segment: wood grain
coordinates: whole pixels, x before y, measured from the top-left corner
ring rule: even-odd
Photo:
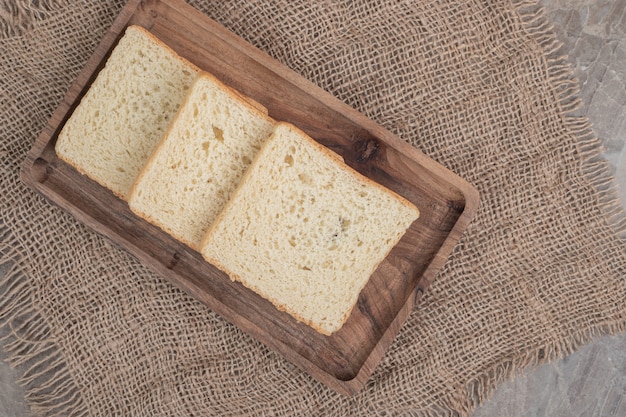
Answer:
[[[429,285],[467,226],[478,207],[478,194],[471,185],[363,115],[341,102],[186,4],[182,1],[144,1],[132,0],[122,11],[62,101],[37,140],[23,165],[22,176],[24,182],[95,230],[111,239],[158,273],[331,388],[346,395],[354,394],[364,385],[410,312]],[[341,155],[348,165],[413,202],[421,210],[421,215],[372,276],[360,295],[356,306],[343,328],[328,338],[277,310],[266,300],[237,283],[203,260],[199,254],[131,213],[126,203],[59,160],[53,150],[57,134],[101,68],[126,26],[136,24],[146,28],[188,60],[267,107],[272,118],[293,123],[324,145]]]

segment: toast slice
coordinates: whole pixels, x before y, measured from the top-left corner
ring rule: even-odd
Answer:
[[[58,156],[76,169],[110,190],[125,201],[136,177],[165,131],[171,120],[178,110],[199,69],[178,55],[144,28],[137,26],[129,26],[113,50],[106,63],[59,134],[55,147]]]
[[[242,95],[223,84],[210,74],[201,73],[194,82],[178,114],[138,177],[129,197],[129,206],[134,213],[156,225],[192,248],[196,250],[210,225],[224,206],[263,143],[270,136],[275,123],[258,104],[252,102]]]
[[[290,124],[280,122],[259,153],[232,197],[209,230],[202,243],[201,252],[206,260],[270,301],[280,310],[309,325],[322,334],[329,335],[340,329],[348,317],[369,277],[419,216],[419,211],[413,204],[348,167],[341,158]]]

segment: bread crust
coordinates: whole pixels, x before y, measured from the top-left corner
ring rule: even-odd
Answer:
[[[129,25],[126,29],[123,38],[132,34],[138,34],[144,39],[166,53],[173,60],[178,62],[192,74],[201,70],[194,64],[180,56],[175,51],[145,28],[137,25]],[[58,157],[77,171],[109,189],[117,197],[126,201],[130,193],[130,189],[126,194],[108,186],[110,180],[107,176],[95,171],[91,171],[83,166],[83,164],[64,152],[60,151],[55,142],[55,149]],[[107,66],[108,61],[88,89],[93,88],[93,84],[97,83],[100,75]],[[73,113],[66,124],[70,122],[76,113]],[[57,141],[62,137],[64,129],[62,129]],[[118,47],[119,43],[113,47],[113,51]],[[79,107],[85,104],[81,101]]]
[[[140,32],[151,40],[154,44],[158,45],[165,50],[169,51],[170,54],[182,63],[190,68],[193,72],[199,72],[202,70],[190,61],[182,57],[168,45],[158,38],[151,32],[147,29],[141,26],[137,25],[129,25],[126,29],[126,34],[130,31],[135,31]]]
[[[257,289],[247,285],[247,282],[239,275],[231,271],[222,264],[215,258],[211,257],[206,257],[205,260],[227,275],[231,281],[240,283],[240,284],[256,293],[263,298],[267,300],[278,310],[289,315],[297,321],[305,324],[312,328],[317,332],[326,336],[330,336],[335,332],[329,332],[324,329],[311,320],[304,317],[296,312],[290,310],[285,304],[269,300],[269,295],[263,293]],[[347,312],[341,320],[342,325],[346,322],[351,312]]]
[[[370,185],[390,195],[406,207],[416,211],[417,216],[419,217],[419,210],[415,205],[405,198],[360,173],[345,163],[345,160],[340,155],[319,143],[293,124],[282,121],[278,121],[275,126],[275,130],[281,126],[290,129],[300,135],[315,147],[322,153],[330,158],[335,160],[342,164],[342,168],[353,175],[357,176]],[[212,234],[217,223],[223,220],[227,207],[231,207],[233,198],[250,175],[250,170],[247,170],[241,180],[240,184],[233,193],[233,195],[225,207],[210,227],[204,237],[200,246],[203,247],[207,244]],[[252,164],[253,166],[262,153],[262,149],[256,156]]]
[[[346,164],[344,158],[340,155],[327,147],[321,144],[293,124],[286,122],[277,122],[276,127],[282,126],[296,132],[302,139],[307,141],[321,153],[332,159],[340,162],[340,167],[347,172],[367,183],[369,186],[374,187],[391,196],[406,207],[416,211],[419,217],[419,210],[415,205],[405,198],[386,187],[359,172],[350,166]]]
[[[151,167],[164,149],[168,137],[178,135],[174,130],[183,111],[190,105],[196,84],[207,81],[247,110],[253,117],[261,119],[273,125],[275,129],[287,130],[290,134],[298,137],[314,150],[316,157],[334,162],[334,166],[367,187],[374,188],[415,213],[415,217],[419,217],[419,210],[408,200],[371,179],[363,175],[345,163],[344,159],[339,154],[320,144],[294,125],[286,122],[277,122],[271,118],[267,109],[256,101],[225,84],[212,74],[202,71],[192,63],[181,57],[174,51],[150,32],[141,26],[132,25],[127,28],[126,33],[139,32],[151,42],[179,61],[192,72],[189,76],[196,74],[191,85],[182,99],[178,108],[160,138],[143,164],[126,195],[113,190],[117,197],[129,201],[130,207],[134,214],[161,229],[191,248],[200,252],[213,238],[217,225],[225,221],[225,217],[232,208],[237,195],[251,178],[252,170],[247,167],[230,197],[210,225],[199,244],[188,239],[183,235],[174,230],[165,222],[139,207],[130,204]],[[305,323],[319,333],[329,337],[337,329],[330,331],[323,326],[331,327],[340,322],[339,328],[345,323],[356,303],[362,286],[356,295],[345,288],[338,287],[343,297],[351,307],[347,310],[337,309],[334,314],[318,317],[320,324],[310,317],[306,317],[293,309],[289,298],[283,298],[284,303],[258,285],[258,282],[250,282],[236,272],[226,267],[218,258],[202,253],[206,260],[227,274],[231,280],[239,282],[270,301],[277,309],[291,315],[295,320]],[[101,182],[68,155],[60,154],[60,158],[81,173]],[[375,256],[383,255],[375,264],[372,271],[376,270],[391,250],[391,246],[383,252],[378,252]],[[255,165],[267,149],[264,144],[251,161],[251,165]],[[365,285],[360,277],[364,277],[368,273],[360,273],[354,282],[354,288],[359,285]],[[372,262],[367,262],[367,268],[371,266]],[[197,103],[198,97],[194,97],[194,103]],[[320,277],[328,277],[325,272]],[[353,234],[352,240],[347,242],[355,242]],[[189,78],[185,87],[189,86]],[[391,200],[384,198],[387,203]],[[245,119],[247,123],[251,119]],[[248,157],[253,155],[249,152]],[[291,271],[289,266],[287,272]]]
[[[204,71],[199,71],[187,93],[181,105],[148,159],[137,176],[130,190],[128,200],[132,202],[134,195],[138,192],[138,187],[142,182],[147,174],[151,169],[159,155],[176,126],[177,120],[189,104],[193,97],[194,90],[198,84],[207,81],[215,85],[221,90],[253,114],[254,117],[265,120],[267,123],[276,124],[275,120],[270,117],[265,107],[248,98],[236,90],[228,86],[222,82],[212,74]],[[166,232],[171,235],[175,235],[178,240],[195,250],[199,251],[201,247],[198,243],[193,242],[177,233],[165,224],[154,217],[134,206],[130,205],[131,211],[141,218],[157,226]]]
[[[319,333],[327,336],[331,335],[345,324],[358,300],[362,286],[354,299],[350,298],[346,304],[350,304],[349,309],[343,311],[341,317],[337,316],[333,318],[333,323],[337,323],[338,327],[331,331],[316,322],[314,318],[306,317],[296,311],[286,302],[282,302],[272,294],[257,287],[251,282],[237,272],[228,267],[216,256],[203,250],[203,248],[208,247],[215,238],[218,228],[223,229],[219,231],[221,237],[224,229],[221,224],[232,220],[232,216],[236,216],[238,195],[252,178],[256,171],[251,168],[244,175],[239,185],[224,208],[210,227],[201,242],[201,252],[206,260],[228,275],[231,280],[240,282],[241,284],[267,299],[280,311],[286,312],[298,321],[304,323]],[[409,201],[361,174],[346,164],[341,156],[311,138],[292,124],[284,122],[278,122],[275,127],[275,133],[277,129],[287,129],[309,144],[321,158],[326,158],[335,162],[337,167],[367,186],[384,193],[414,213],[415,218],[419,217],[419,210]],[[261,158],[265,158],[270,150],[271,137],[256,156],[250,167],[255,166]],[[376,270],[392,250],[392,245],[383,252],[378,253],[379,259],[373,266],[372,272]]]

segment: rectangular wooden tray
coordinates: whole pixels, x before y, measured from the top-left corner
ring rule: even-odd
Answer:
[[[141,262],[277,352],[315,378],[340,393],[351,395],[363,387],[413,308],[429,285],[459,239],[478,207],[478,193],[471,185],[380,126],[287,68],[181,0],[161,1],[131,0],[123,9],[73,84],[36,141],[22,167],[22,178],[25,183],[93,229],[109,238],[138,258]],[[273,118],[293,123],[324,145],[343,156],[346,162],[358,171],[412,201],[421,211],[421,215],[372,276],[360,295],[357,305],[342,329],[329,337],[323,336],[274,308],[271,304],[204,261],[199,254],[132,214],[126,203],[58,159],[54,147],[58,133],[94,79],[126,27],[132,24],[143,26],[185,58],[216,76],[225,83],[265,105]]]

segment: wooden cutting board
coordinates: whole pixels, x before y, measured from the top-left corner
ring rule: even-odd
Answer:
[[[111,239],[146,265],[320,381],[340,393],[350,395],[362,388],[390,345],[405,320],[447,258],[476,211],[479,199],[477,191],[469,184],[410,145],[259,50],[181,0],[159,1],[131,0],[121,12],[71,87],[31,149],[23,165],[22,178],[25,183],[93,229]],[[271,303],[239,284],[205,261],[199,254],[133,214],[126,203],[57,158],[54,147],[58,133],[94,79],[127,26],[132,24],[143,26],[181,55],[227,84],[263,104],[274,119],[293,123],[316,140],[342,156],[348,165],[413,202],[420,210],[420,216],[371,277],[360,295],[356,306],[342,329],[327,338],[276,309]]]

